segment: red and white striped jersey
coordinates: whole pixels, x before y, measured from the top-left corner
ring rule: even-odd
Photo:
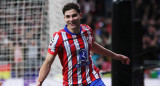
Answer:
[[[86,25],[82,25],[81,23],[80,28],[80,33],[78,34],[71,33],[67,28],[67,26],[63,29],[58,32],[55,32],[51,40],[49,45],[48,52],[53,55],[57,55],[58,53],[60,61],[62,66],[63,66],[62,72],[63,76],[63,85],[66,86],[83,86],[89,84],[100,77],[99,73],[99,69],[94,65],[91,59],[90,52],[91,48],[91,44],[92,44],[94,40],[93,39],[93,35],[92,31],[90,27]]]

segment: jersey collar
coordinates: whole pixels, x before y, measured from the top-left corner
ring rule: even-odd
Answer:
[[[80,28],[80,32],[78,34],[70,32],[67,27],[67,25],[65,25],[64,30],[68,33],[72,35],[79,35],[80,34],[82,30],[81,25]]]

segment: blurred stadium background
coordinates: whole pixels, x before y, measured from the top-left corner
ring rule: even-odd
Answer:
[[[97,42],[106,48],[112,51],[112,2],[117,0],[77,0],[79,1],[73,0],[13,0],[0,0],[0,81],[2,82],[2,86],[37,86],[35,85],[39,70],[45,58],[47,51],[48,45],[50,38],[55,31],[62,29],[64,25],[63,16],[61,12],[61,8],[65,3],[70,2],[76,2],[80,5],[83,16],[82,23],[88,24],[92,28],[94,33],[95,41]],[[160,82],[160,0],[132,0],[132,6],[134,14],[133,16],[134,20],[139,22],[139,27],[142,32],[136,34],[141,34],[142,36],[141,40],[142,52],[137,56],[141,56],[142,63],[138,65],[137,69],[142,69],[144,76],[144,86],[160,86],[159,82]],[[95,64],[101,71],[103,79],[107,86],[111,86],[111,59],[92,53],[92,57]],[[57,58],[52,67],[51,71],[44,84],[44,86],[62,86],[61,67]],[[139,60],[138,58],[134,60]]]

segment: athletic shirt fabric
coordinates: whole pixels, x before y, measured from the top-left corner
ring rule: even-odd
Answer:
[[[71,33],[67,28],[67,24],[65,27],[65,28],[59,31],[54,33],[49,45],[48,52],[49,53],[53,55],[57,55],[58,53],[60,61],[63,68],[62,70],[63,80],[63,86],[84,86],[88,84],[89,84],[95,80],[100,78],[99,71],[99,69],[94,65],[92,59],[91,61],[91,57],[90,52],[92,43],[94,42],[93,35],[91,28],[89,26],[82,24],[80,26],[80,33],[78,34]]]

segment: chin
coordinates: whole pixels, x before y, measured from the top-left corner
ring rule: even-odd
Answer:
[[[76,27],[72,28],[70,29],[76,29]]]

